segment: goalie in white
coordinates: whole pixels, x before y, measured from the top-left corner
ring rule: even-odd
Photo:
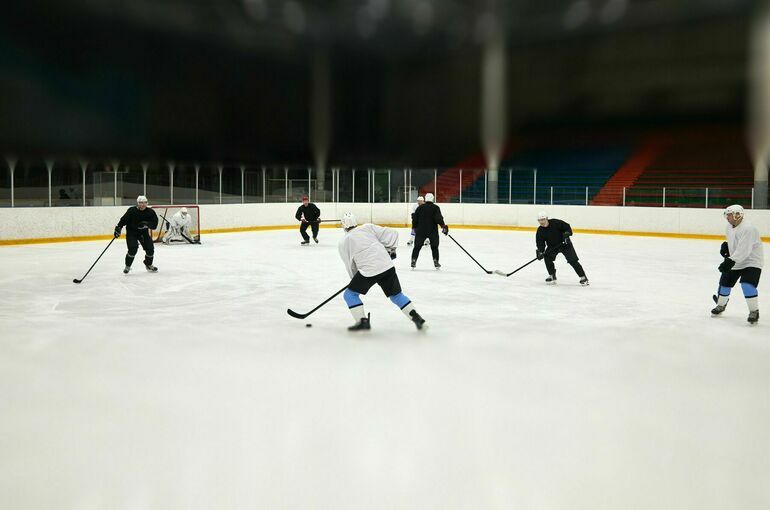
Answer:
[[[166,221],[167,230],[162,240],[164,244],[168,244],[172,241],[184,241],[192,243],[194,242],[193,236],[190,231],[190,227],[192,223],[192,217],[189,213],[186,207],[182,207],[179,211],[174,214],[170,219]]]

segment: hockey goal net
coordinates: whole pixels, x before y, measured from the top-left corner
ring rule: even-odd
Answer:
[[[200,242],[200,213],[199,206],[195,205],[153,205],[152,207],[155,211],[158,217],[158,228],[153,234],[153,242],[162,242],[164,237],[168,231],[171,220],[174,215],[181,211],[182,208],[186,208],[191,220],[188,228],[190,232],[192,241],[196,242]],[[171,241],[174,242],[188,243],[189,241],[182,238]]]

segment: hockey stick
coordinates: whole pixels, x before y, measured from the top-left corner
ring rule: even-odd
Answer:
[[[481,265],[463,246],[452,237],[452,235],[447,233],[447,236],[455,242],[472,260],[484,271],[488,274],[492,274],[492,271],[488,270]]]
[[[79,284],[83,281],[103,255],[111,245],[117,237],[113,237],[112,239],[105,248],[96,260],[81,279],[73,279],[73,283]]]
[[[501,276],[508,277],[522,269],[526,267],[537,260],[538,260],[538,257],[535,257],[535,258],[526,263],[518,268],[514,270],[509,273],[504,273],[503,271],[499,270],[494,270],[495,274],[497,274]],[[549,248],[543,255],[547,254],[550,250]],[[559,247],[556,247],[557,252]]]
[[[539,259],[536,257],[531,260],[518,268],[508,273],[504,273],[503,271],[499,270],[494,270],[495,274],[502,275],[500,276],[508,277],[522,269],[526,267]]]
[[[180,232],[180,235],[185,239],[191,244],[201,244],[200,240],[195,241],[186,236],[184,233]]]
[[[155,242],[159,241],[162,233],[163,229],[162,227],[168,223],[167,219],[166,221],[165,213],[162,213],[161,215],[163,223],[160,223],[160,228],[158,229],[158,233]],[[168,232],[168,228],[167,226],[167,230]]]
[[[298,313],[290,309],[287,309],[287,313],[292,317],[299,319],[303,319],[307,317],[316,311],[337,296],[348,288],[347,284],[346,286],[341,289],[307,313],[303,314]]]

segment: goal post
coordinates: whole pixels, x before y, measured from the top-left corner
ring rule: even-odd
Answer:
[[[189,227],[192,241],[200,241],[200,208],[196,205],[187,205],[181,204],[179,205],[153,205],[151,206],[155,211],[158,217],[158,228],[153,234],[153,242],[161,242],[168,229],[168,225],[173,215],[180,211],[183,207],[187,209],[188,213],[191,217],[191,221]],[[182,240],[176,242],[182,242],[186,243],[188,241]]]

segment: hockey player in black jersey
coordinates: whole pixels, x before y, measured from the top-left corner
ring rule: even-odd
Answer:
[[[300,232],[303,239],[300,245],[308,245],[310,241],[310,238],[307,233],[308,226],[310,226],[312,231],[314,241],[318,244],[318,237],[320,221],[320,209],[314,204],[310,202],[308,196],[302,196],[302,204],[298,209],[295,215],[296,220],[301,221]]]
[[[557,255],[561,252],[580,278],[580,284],[585,286],[589,283],[570,239],[572,235],[572,230],[569,224],[559,219],[549,219],[546,213],[542,212],[538,214],[539,227],[536,233],[536,255],[539,260],[544,260],[549,276],[545,279],[547,283],[555,284],[557,280],[554,262]]]
[[[434,202],[435,199],[432,193],[425,194],[425,203],[417,207],[413,215],[413,228],[415,232],[415,236],[414,245],[411,258],[411,267],[415,269],[419,253],[426,239],[430,240],[430,247],[435,268],[439,269],[441,266],[439,262],[439,239],[437,227],[440,226],[443,234],[448,235],[448,227],[445,223],[440,209]]]
[[[129,273],[135,256],[138,250],[138,245],[141,244],[145,252],[144,264],[147,271],[156,273],[158,268],[153,265],[154,247],[150,232],[158,227],[158,218],[156,212],[147,206],[148,202],[146,196],[138,196],[136,207],[130,207],[120,219],[114,230],[115,239],[120,236],[124,225],[126,229],[126,240],[128,251],[125,260],[124,274]]]

